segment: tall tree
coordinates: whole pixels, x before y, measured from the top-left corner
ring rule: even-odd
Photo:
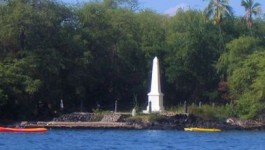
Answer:
[[[166,76],[169,82],[173,84],[175,87],[174,95],[179,94],[177,98],[184,100],[189,100],[195,102],[203,99],[205,103],[207,100],[217,98],[209,95],[215,95],[212,92],[213,86],[217,84],[215,79],[215,72],[212,64],[213,64],[217,57],[219,52],[215,44],[218,40],[215,36],[216,36],[215,30],[211,30],[213,25],[208,23],[204,21],[204,15],[199,12],[190,10],[185,12],[183,11],[178,11],[176,15],[170,20],[167,30],[168,33],[167,38],[167,55],[165,59],[165,63],[167,64],[166,72]]]
[[[254,0],[242,0],[241,2],[241,6],[243,6],[245,8],[246,12],[246,14],[242,17],[246,20],[248,28],[249,28],[252,33],[253,18],[252,20],[252,17],[253,15],[257,15],[257,14],[261,13],[261,4],[259,3],[255,3]]]
[[[265,110],[264,104],[265,94],[265,77],[264,79],[265,72],[263,68],[265,67],[265,62],[264,60],[265,52],[263,48],[262,50],[256,51],[240,62],[240,67],[236,68],[230,77],[228,83],[230,90],[230,97],[237,101],[235,101],[236,106],[235,109],[237,113],[240,117],[249,119],[250,118],[257,118],[263,115]]]
[[[220,45],[220,50],[222,44],[224,48],[224,40],[222,35],[221,24],[223,20],[224,17],[232,16],[232,8],[229,4],[229,0],[210,0],[209,4],[208,5],[205,9],[204,11],[205,15],[209,18],[212,18],[214,22],[218,27],[219,29],[219,33],[221,41],[219,42],[223,43]]]
[[[240,68],[240,66],[239,62],[245,59],[246,59],[247,56],[251,54],[258,49],[256,45],[260,45],[260,41],[257,39],[253,37],[249,36],[240,36],[240,37],[233,40],[226,44],[226,48],[227,50],[226,52],[221,54],[217,63],[216,64],[216,68],[219,73],[229,76],[232,74],[235,69]]]
[[[66,20],[70,19],[72,15],[71,11],[63,5],[51,0],[23,0],[11,0],[4,4],[0,5],[0,24],[2,28],[0,30],[0,49],[3,65],[8,57],[3,56],[13,54],[9,64],[11,65],[17,66],[17,62],[24,63],[27,67],[17,68],[23,70],[22,75],[33,80],[25,80],[25,82],[32,83],[25,89],[21,88],[22,93],[18,96],[18,94],[1,88],[3,94],[8,95],[8,101],[11,102],[17,100],[19,96],[22,103],[16,103],[20,107],[25,107],[21,104],[32,108],[26,109],[29,112],[34,111],[37,106],[39,101],[56,106],[56,100],[59,101],[64,93],[68,94],[64,97],[69,97],[69,88],[68,79],[73,68],[76,68],[77,62],[83,57],[83,53],[80,49],[82,44],[77,43],[76,36],[73,36],[76,31],[74,26],[69,29],[71,25],[66,25]],[[18,87],[25,86],[22,79],[14,80],[18,77],[9,75],[10,80],[18,81]],[[30,64],[35,66],[31,70]],[[35,80],[38,81],[35,86]]]
[[[223,18],[227,16],[232,16],[232,8],[229,4],[229,0],[210,0],[209,4],[208,5],[204,11],[204,13],[205,13],[207,17],[212,18],[213,18],[215,24],[219,26],[220,26],[221,23]]]
[[[137,10],[138,8],[138,4],[139,4],[138,0],[103,0],[103,3],[106,7],[111,8],[126,8],[132,10]]]

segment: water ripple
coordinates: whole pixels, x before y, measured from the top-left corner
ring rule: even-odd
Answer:
[[[221,150],[225,149],[230,150],[246,150],[250,149],[261,150],[265,149],[264,140],[265,142],[265,132],[234,131],[214,133],[188,132],[172,130],[53,130],[48,131],[47,133],[0,133],[0,149],[13,150],[19,149],[20,150],[36,150],[34,149],[43,150],[91,150],[124,150],[128,149],[147,150],[189,150],[187,149],[194,150],[200,149],[207,150]]]

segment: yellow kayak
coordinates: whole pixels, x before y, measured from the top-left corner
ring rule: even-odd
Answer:
[[[184,128],[185,131],[190,131],[203,132],[220,132],[221,130],[222,129],[212,128]]]
[[[45,128],[12,128],[4,127],[0,127],[0,132],[32,132],[30,133],[35,132],[46,132],[49,131]]]

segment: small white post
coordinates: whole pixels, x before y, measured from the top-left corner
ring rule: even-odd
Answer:
[[[115,113],[117,113],[117,99],[115,102]]]
[[[136,112],[135,108],[133,108],[132,113],[133,118],[135,115],[136,117]]]
[[[63,111],[64,107],[63,100],[61,98],[60,105],[60,107]]]

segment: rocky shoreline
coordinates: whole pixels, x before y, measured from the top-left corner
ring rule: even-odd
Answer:
[[[109,114],[101,115],[93,113],[80,113],[76,113],[66,114],[54,119],[51,121],[39,121],[35,122],[25,121],[19,123],[18,126],[27,128],[34,127],[57,128],[75,128],[98,129],[154,129],[165,130],[169,129],[182,130],[185,128],[190,127],[216,128],[223,130],[261,130],[265,129],[265,124],[260,122],[255,121],[245,120],[234,118],[229,118],[224,121],[217,121],[205,120],[195,115],[191,114],[182,114],[160,115],[159,117],[155,117],[153,120],[149,121],[138,120],[132,117],[128,114],[117,114],[113,113]]]

